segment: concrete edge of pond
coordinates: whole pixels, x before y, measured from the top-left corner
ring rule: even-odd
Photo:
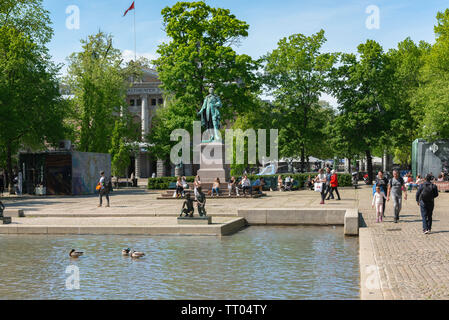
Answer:
[[[13,211],[4,216],[17,217],[40,218],[91,218],[102,217],[100,218],[109,217],[150,217],[175,217],[179,216],[179,213],[159,213],[155,212],[151,213],[147,212],[143,213],[119,213],[113,212],[89,213],[62,213],[58,212],[46,213],[27,211],[21,210],[23,215],[18,215]],[[237,217],[237,215],[233,213],[217,213],[212,215],[215,217]]]
[[[97,225],[93,226],[89,225],[85,226],[69,225],[24,225],[18,224],[0,225],[0,234],[13,234],[20,235],[24,234],[65,235],[69,234],[74,235],[174,235],[185,236],[189,235],[204,236],[223,236],[230,235],[237,232],[246,226],[246,221],[242,218],[236,217],[225,222],[206,225],[178,225],[175,223],[168,225],[137,226],[125,225],[112,225],[105,226]]]
[[[376,261],[372,237],[369,228],[360,228],[359,233],[359,256],[360,278],[360,300],[382,300],[389,299],[387,292],[382,287],[378,265]]]
[[[253,209],[238,209],[238,216],[245,218],[245,219],[249,225],[340,225],[344,226],[344,234],[350,236],[357,236],[359,233],[359,214],[357,208],[345,209],[319,208],[282,209],[276,208],[257,208]]]

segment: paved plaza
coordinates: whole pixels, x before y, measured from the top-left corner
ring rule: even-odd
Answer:
[[[336,208],[341,209],[358,208],[361,215],[361,227],[360,240],[370,248],[361,245],[361,256],[372,254],[371,260],[378,266],[381,288],[372,298],[381,299],[449,299],[449,193],[441,193],[436,202],[432,235],[423,235],[419,208],[415,201],[415,191],[408,193],[408,200],[403,202],[400,223],[393,223],[393,210],[391,200],[386,207],[386,220],[382,223],[375,223],[375,210],[371,208],[371,187],[362,186],[358,189],[341,188],[340,192],[343,200],[339,201],[333,200],[327,201],[324,206],[319,204],[320,200],[319,194],[308,190],[292,192],[268,192],[266,197],[255,199],[248,198],[226,199],[207,199],[207,211],[219,224],[237,216],[238,209],[267,208]],[[29,196],[20,198],[12,197],[2,198],[8,209],[24,209],[26,218],[13,218],[13,222],[25,225],[77,225],[84,226],[101,225],[112,226],[125,224],[136,226],[162,225],[172,223],[179,213],[182,200],[157,200],[160,192],[150,191],[141,188],[116,190],[111,196],[111,208],[97,208],[98,198],[93,196],[58,197],[54,196],[40,197]],[[360,267],[363,275],[365,265]]]

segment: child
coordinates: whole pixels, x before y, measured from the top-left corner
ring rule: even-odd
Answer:
[[[376,206],[377,223],[378,223],[383,221],[382,214],[383,216],[383,204],[386,199],[384,192],[381,192],[381,190],[380,186],[376,186],[376,191],[373,196],[372,207]]]

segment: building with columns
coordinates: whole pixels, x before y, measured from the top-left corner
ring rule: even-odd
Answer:
[[[148,134],[151,128],[152,119],[155,115],[158,108],[165,106],[165,102],[162,91],[160,88],[161,83],[158,77],[158,73],[152,69],[144,69],[142,78],[137,81],[133,81],[132,87],[128,89],[127,96],[128,109],[132,114],[135,123],[141,123],[142,137]],[[145,144],[141,143],[139,146],[139,150],[131,157],[132,163],[129,169],[129,174],[134,173],[135,178],[149,178],[157,169],[157,161],[148,151]]]

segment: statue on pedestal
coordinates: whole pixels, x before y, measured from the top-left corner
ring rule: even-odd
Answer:
[[[214,141],[221,141],[219,133],[220,125],[220,112],[219,110],[222,106],[221,100],[218,96],[214,94],[214,89],[212,86],[209,90],[209,95],[204,99],[203,105],[201,109],[198,113],[201,117],[202,126],[203,126],[207,129],[211,129],[214,131],[209,140],[205,141],[201,141],[204,143],[208,143]]]
[[[186,192],[186,199],[183,204],[180,215],[181,218],[184,213],[185,215],[185,217],[193,217],[194,212],[193,199],[191,199],[190,195],[189,191],[187,194]]]
[[[205,207],[206,201],[206,197],[204,193],[202,191],[200,186],[198,189],[197,202],[198,212],[200,217],[205,217],[207,213],[206,212]]]

